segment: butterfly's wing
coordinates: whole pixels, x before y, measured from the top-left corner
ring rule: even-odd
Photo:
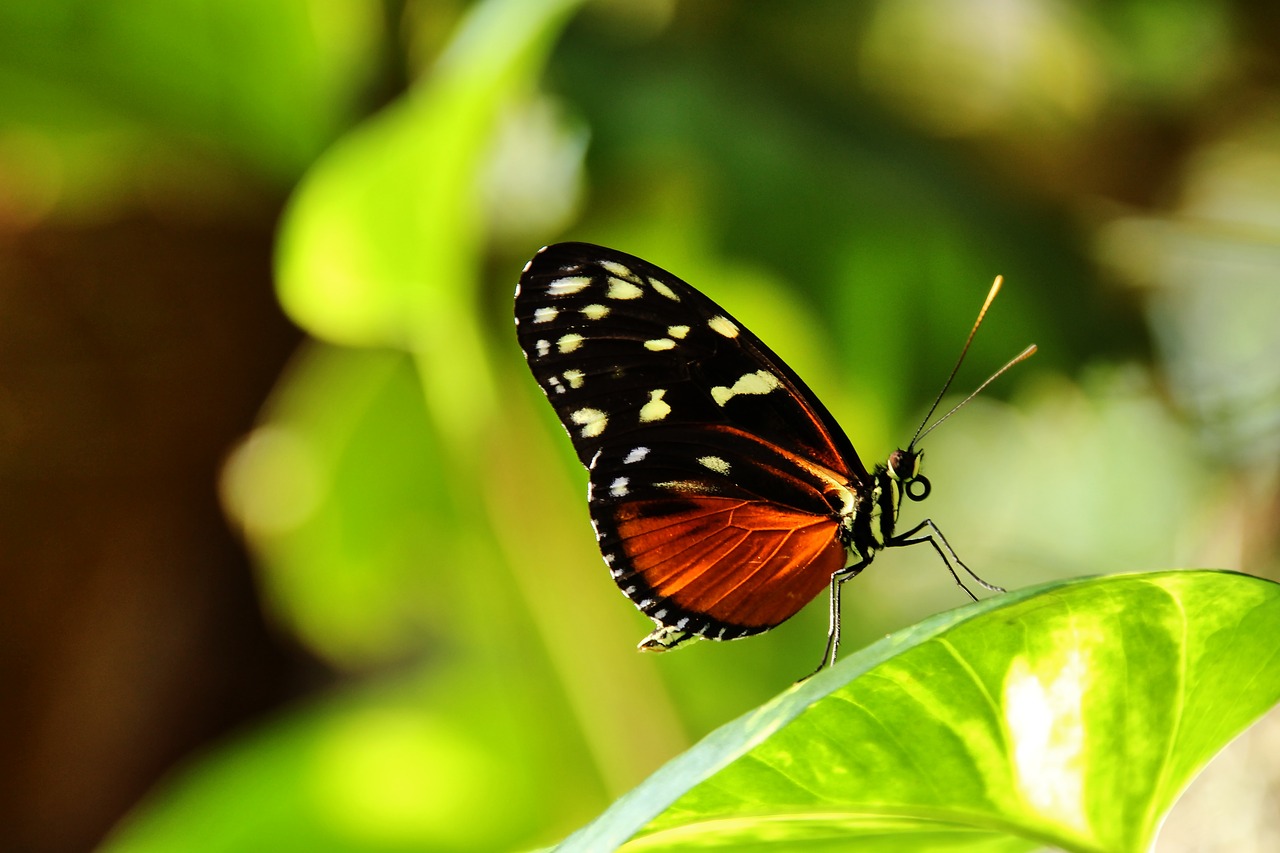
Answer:
[[[532,371],[565,426],[590,477],[589,505],[600,546],[616,583],[643,612],[678,634],[730,639],[766,630],[786,620],[821,591],[847,560],[839,526],[871,478],[829,412],[790,368],[730,314],[676,276],[633,256],[587,243],[562,243],[542,249],[524,269],[516,296],[517,336]]]

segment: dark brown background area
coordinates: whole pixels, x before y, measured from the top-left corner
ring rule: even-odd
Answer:
[[[248,559],[221,514],[216,493],[217,468],[228,449],[248,428],[300,335],[281,314],[270,283],[273,211],[257,212],[231,223],[179,222],[141,216],[108,224],[11,233],[0,238],[0,571],[0,752],[7,772],[0,774],[0,848],[18,851],[74,851],[90,847],[166,768],[193,748],[290,696],[318,677],[318,669],[263,620]]]

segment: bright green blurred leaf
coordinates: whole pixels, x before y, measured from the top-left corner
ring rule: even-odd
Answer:
[[[448,336],[448,328],[470,304],[476,277],[475,260],[480,242],[478,175],[489,151],[500,110],[533,84],[549,45],[567,16],[582,0],[489,0],[473,8],[438,63],[418,89],[341,142],[314,169],[300,187],[282,229],[278,271],[280,299],[293,318],[316,337],[356,345],[409,345],[436,334]]]
[[[537,780],[535,769],[551,759],[541,744],[524,745],[512,737],[514,719],[490,695],[467,688],[465,679],[437,674],[435,686],[418,677],[377,683],[339,693],[287,713],[173,774],[118,828],[102,849],[111,853],[237,853],[251,850],[404,853],[415,851],[483,851],[526,847],[561,805]],[[453,701],[437,701],[441,679],[459,692]],[[502,819],[491,819],[496,801],[502,803]],[[557,793],[572,800],[573,786],[566,785]]]
[[[494,405],[488,358],[474,305],[484,236],[481,170],[494,147],[500,111],[533,88],[553,38],[581,0],[487,0],[473,7],[423,85],[344,140],[321,160],[300,186],[281,228],[277,264],[279,300],[293,319],[317,338],[349,345],[404,347],[415,352],[432,415],[451,443],[474,450],[477,426]]]
[[[550,0],[538,3],[489,0],[470,9],[425,84],[338,144],[304,180],[281,229],[278,284],[281,300],[294,319],[322,340],[411,350],[417,362],[397,358],[392,351],[310,350],[280,385],[271,417],[232,467],[223,492],[263,557],[269,588],[278,605],[314,647],[346,663],[394,656],[453,628],[461,610],[450,567],[493,561],[473,477],[490,421],[492,376],[476,303],[482,239],[480,177],[503,108],[532,88],[551,40],[578,0]],[[282,482],[291,493],[273,502]]]
[[[311,647],[332,661],[355,667],[415,652],[426,639],[449,632],[448,582],[442,569],[455,563],[459,537],[483,531],[483,520],[459,521],[445,480],[443,451],[435,439],[410,358],[397,351],[341,349],[314,344],[304,348],[276,392],[261,426],[233,453],[223,474],[222,491],[227,510],[244,530],[262,565],[262,578],[269,603]]]
[[[944,850],[1029,850],[1048,844],[1074,851],[1142,851],[1148,849],[1163,817],[1196,771],[1280,698],[1280,661],[1274,642],[1280,631],[1280,584],[1231,573],[1189,571],[1101,578],[1044,585],[938,616],[887,638],[719,730],[646,781],[559,849],[610,850],[642,831],[627,850],[756,849],[821,850],[865,840],[873,850]]]
[[[0,127],[39,138],[45,158],[56,162],[56,189],[76,205],[86,193],[105,203],[171,182],[187,191],[223,157],[279,183],[294,180],[351,120],[376,69],[383,28],[378,6],[359,0],[222,0],[213,4],[202,0],[117,0],[111,3],[49,0],[0,4]],[[0,150],[0,170],[14,153]]]

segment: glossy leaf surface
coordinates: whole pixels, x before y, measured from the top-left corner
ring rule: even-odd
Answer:
[[[886,638],[716,732],[654,775],[559,849],[609,850],[635,835],[627,850],[705,849],[835,850],[856,841],[873,850],[1030,850],[1049,845],[1072,851],[1139,851],[1148,849],[1164,816],[1193,776],[1210,758],[1280,698],[1280,659],[1273,639],[1280,634],[1280,586],[1242,574],[1188,571],[1091,579],[1045,585],[953,611]]]

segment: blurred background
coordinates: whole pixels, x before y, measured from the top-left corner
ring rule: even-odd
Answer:
[[[651,657],[633,651],[649,625],[610,583],[586,519],[585,476],[515,346],[509,301],[521,265],[545,242],[584,238],[649,258],[718,299],[789,361],[841,420],[868,466],[908,439],[946,374],[994,274],[1007,280],[955,388],[961,394],[1032,340],[1041,351],[926,441],[926,468],[935,488],[926,508],[970,566],[1010,589],[1069,575],[1211,566],[1277,577],[1280,367],[1280,9],[1241,0],[877,0],[861,3],[520,0],[11,0],[0,9],[0,849],[19,851],[505,851],[555,842],[708,731],[764,701],[815,665],[826,633],[823,601],[764,637]],[[1223,755],[1175,810],[1160,850],[1279,850],[1280,720],[1268,718]],[[844,596],[849,648],[966,601],[930,553],[885,554]]]

